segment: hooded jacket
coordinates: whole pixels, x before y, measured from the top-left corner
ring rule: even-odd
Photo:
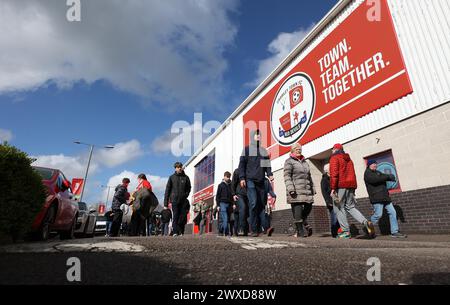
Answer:
[[[364,179],[371,204],[380,203],[388,203],[392,202],[391,198],[390,198],[386,183],[388,181],[396,181],[395,176],[391,175],[384,174],[377,170],[373,171],[368,166],[364,174]]]
[[[164,206],[168,208],[169,200],[173,205],[180,204],[185,204],[185,201],[188,197],[190,193],[191,189],[191,185],[189,177],[188,177],[183,170],[180,174],[176,173],[170,176],[167,183],[166,188],[164,199]]]
[[[284,168],[284,179],[286,188],[287,198],[287,202],[291,204],[294,203],[314,203],[314,194],[315,194],[313,182],[311,177],[310,168],[307,162],[303,156],[299,159],[291,156],[285,161]]]
[[[216,202],[217,206],[219,206],[221,202],[227,203],[231,203],[233,202],[231,186],[231,183],[227,183],[224,181],[222,181],[219,185],[216,194]]]
[[[119,184],[115,189],[115,193],[112,202],[112,210],[120,210],[120,206],[127,203],[127,199],[128,195],[127,187],[122,184]]]
[[[245,147],[241,155],[239,165],[239,180],[251,180],[257,183],[263,183],[266,175],[269,176],[273,176],[271,168],[269,155],[265,147],[260,146],[260,142],[253,139],[257,131],[252,131],[250,138],[250,145]]]
[[[357,183],[356,176],[354,168],[354,164],[349,155],[342,150],[338,150],[331,156],[329,164],[330,164],[330,184],[332,190],[343,189],[357,189]]]

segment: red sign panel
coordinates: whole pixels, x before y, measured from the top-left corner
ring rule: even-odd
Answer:
[[[72,181],[72,191],[75,198],[80,198],[84,182],[84,179],[80,178],[73,178]]]
[[[205,200],[210,198],[213,197],[213,189],[214,185],[209,185],[211,186],[207,187],[200,191],[194,194],[193,201],[193,203],[199,202],[201,200]]]
[[[102,204],[102,203],[98,205],[98,213],[99,215],[103,215],[105,212],[106,208],[105,204]]]
[[[298,142],[305,144],[355,120],[408,94],[413,91],[400,49],[389,8],[386,0],[374,3],[380,8],[379,20],[372,20],[370,14],[373,9],[373,2],[364,2],[302,60],[254,106],[243,116],[245,144],[248,144],[247,132],[256,124],[262,133],[262,144],[268,148],[272,159],[287,153],[291,144]]]

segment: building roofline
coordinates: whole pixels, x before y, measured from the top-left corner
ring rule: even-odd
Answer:
[[[204,149],[208,145],[239,115],[242,111],[246,107],[277,77],[279,73],[283,71],[295,58],[297,56],[314,40],[332,20],[348,6],[353,0],[340,0],[314,27],[289,54],[256,88],[224,122],[213,134],[209,136],[197,151],[185,162],[185,166],[188,166]]]

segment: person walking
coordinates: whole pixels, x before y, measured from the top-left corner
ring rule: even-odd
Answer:
[[[384,208],[386,209],[389,216],[390,221],[391,237],[396,238],[406,238],[407,236],[400,233],[397,218],[397,214],[391,199],[386,185],[388,181],[396,181],[395,176],[391,174],[389,175],[382,173],[376,169],[378,165],[376,160],[369,160],[364,175],[364,179],[369,198],[374,210],[371,220],[374,225],[378,224],[379,219],[382,217]]]
[[[182,163],[176,162],[174,165],[175,173],[169,177],[166,187],[164,199],[164,208],[168,210],[169,202],[170,202],[172,206],[172,226],[173,236],[177,236],[181,234],[179,226],[180,218],[185,213],[184,209],[186,206],[186,201],[190,193],[191,189],[191,185],[189,177],[184,172]]]
[[[138,185],[136,189],[131,196],[132,198],[133,213],[131,219],[130,228],[132,236],[147,235],[151,236],[150,232],[145,233],[148,226],[146,226],[146,221],[150,216],[156,206],[152,203],[152,187],[150,183],[147,179],[145,174],[138,174]]]
[[[112,204],[113,219],[112,222],[110,236],[113,237],[117,237],[122,223],[122,219],[123,213],[120,207],[122,204],[126,204],[129,197],[129,194],[127,189],[130,182],[130,178],[122,178],[122,184],[118,185],[115,189],[115,193],[113,197]]]
[[[172,214],[171,210],[167,208],[168,209],[163,209],[161,212],[161,217],[162,229],[161,229],[163,237],[164,236],[168,236],[169,234],[169,224],[172,218]]]
[[[236,202],[237,206],[237,212],[238,218],[235,219],[235,222],[238,227],[236,234],[239,230],[244,236],[248,236],[249,228],[248,218],[249,216],[249,209],[247,193],[246,189],[241,187],[240,182],[239,174],[239,170],[240,169],[236,168],[233,173],[231,187],[234,202]]]
[[[333,201],[330,194],[331,194],[330,178],[329,171],[329,164],[324,165],[324,172],[321,181],[321,189],[322,195],[326,203],[326,206],[329,211],[330,219],[330,228],[332,237],[335,238],[337,237],[339,228],[340,228],[339,223],[337,219],[336,214],[333,209]]]
[[[210,213],[211,206],[201,199],[200,201],[194,204],[194,213],[196,213],[196,215],[193,220],[194,224],[198,226],[199,230],[199,235],[203,235],[205,232],[206,227],[208,223],[208,218],[211,216],[207,215]]]
[[[222,222],[222,226],[220,235],[229,236],[230,232],[229,223],[230,225],[230,218],[231,206],[233,202],[231,187],[231,173],[227,171],[224,174],[223,181],[219,185],[216,194],[216,203]]]
[[[246,188],[249,202],[250,221],[252,232],[252,237],[258,237],[261,232],[261,226],[266,228],[268,236],[272,235],[273,228],[267,226],[265,220],[264,199],[267,195],[265,191],[264,181],[266,173],[271,182],[274,180],[269,157],[267,150],[261,144],[261,135],[259,129],[250,134],[250,144],[244,148],[240,158],[239,167],[239,176],[241,188]]]
[[[109,237],[111,234],[111,229],[113,218],[114,212],[113,214],[112,210],[109,210],[109,211],[105,213],[106,225],[106,232],[105,237]]]
[[[271,227],[271,222],[272,206],[274,206],[277,196],[274,192],[272,185],[272,182],[268,179],[266,178],[264,182],[265,184],[265,188],[266,196],[263,198],[265,199],[264,204],[265,218],[265,222],[267,226],[268,227],[263,230],[267,232],[267,230],[265,229],[272,228],[272,230],[269,234],[273,234],[274,229],[275,228]],[[271,198],[271,202],[269,204],[269,194]]]
[[[307,218],[312,209],[312,205],[314,201],[314,186],[311,175],[309,166],[306,160],[302,154],[302,148],[300,144],[297,143],[291,146],[291,154],[284,164],[284,180],[286,188],[287,197],[287,201],[291,206],[296,232],[295,237],[307,237],[312,235],[312,228],[306,225]],[[304,229],[306,226],[306,233]]]
[[[333,209],[336,215],[342,231],[337,237],[346,239],[351,237],[349,230],[349,226],[347,216],[348,212],[353,218],[364,226],[364,230],[370,238],[375,238],[375,229],[373,223],[365,218],[362,214],[356,207],[355,191],[357,187],[356,175],[353,162],[348,154],[344,150],[342,144],[335,144],[332,149],[332,155],[330,159],[330,178],[331,192],[330,194],[334,201]]]

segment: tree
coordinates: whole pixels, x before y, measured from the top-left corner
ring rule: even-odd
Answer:
[[[42,177],[32,168],[31,164],[34,160],[25,153],[5,142],[0,147],[0,233],[7,235],[15,241],[29,231],[35,218],[44,205],[46,196],[46,190],[42,183]]]

